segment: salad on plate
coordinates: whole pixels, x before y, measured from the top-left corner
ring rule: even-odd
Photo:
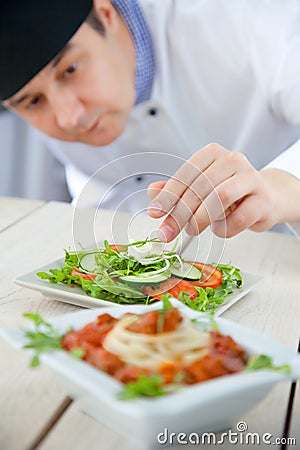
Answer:
[[[175,298],[192,308],[201,312],[209,311],[213,313],[218,306],[224,303],[229,294],[242,287],[242,276],[239,269],[229,264],[208,264],[197,261],[186,261],[173,249],[164,249],[164,244],[156,239],[146,239],[125,245],[110,244],[105,240],[103,247],[75,251],[65,250],[64,265],[60,268],[53,268],[46,272],[37,272],[38,277],[51,283],[62,283],[70,286],[79,285],[86,294],[91,297],[119,304],[148,304],[162,299],[163,294]]]

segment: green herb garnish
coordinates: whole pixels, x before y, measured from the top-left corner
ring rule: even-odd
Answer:
[[[205,317],[208,320],[203,320],[203,317],[198,317],[191,319],[190,319],[193,324],[196,324],[197,328],[198,328],[203,332],[207,332],[211,330],[214,331],[219,331],[219,327],[218,326],[215,318],[213,314],[207,313],[206,312]]]
[[[248,362],[247,367],[246,365],[245,371],[252,371],[264,369],[277,371],[281,371],[287,375],[291,373],[291,369],[290,365],[283,365],[277,366],[273,364],[273,359],[269,356],[262,354],[260,355],[251,357]]]
[[[240,269],[237,268],[229,264],[212,264],[222,272],[222,286],[227,288],[228,289],[232,288],[233,287],[241,288],[242,284],[242,277],[240,273]]]
[[[84,357],[85,353],[85,351],[81,348],[76,348],[70,351],[71,356],[72,356],[76,359],[82,359]]]
[[[122,390],[118,393],[118,398],[124,400],[128,400],[133,399],[140,396],[152,397],[156,397],[164,395],[169,392],[163,387],[163,378],[159,375],[153,374],[149,376],[143,375],[139,376],[138,380],[134,382],[130,382],[126,384]]]
[[[162,297],[163,308],[159,312],[157,324],[157,332],[158,334],[163,332],[165,320],[166,313],[168,309],[172,308],[172,303],[168,299],[172,297],[171,294],[163,294]]]
[[[167,293],[168,294],[164,294],[161,296],[162,300],[161,300],[163,304],[163,311],[165,312],[169,309],[173,307],[172,303],[168,300],[173,297],[172,296],[171,294]]]
[[[233,288],[241,288],[242,284],[242,278],[239,269],[231,265],[219,264],[212,264],[222,272],[222,284],[216,288],[207,287],[205,288],[195,286],[198,295],[195,299],[191,300],[188,293],[182,291],[179,296],[179,300],[188,305],[192,309],[201,312],[208,312],[213,315],[217,307],[224,303],[229,294],[233,293]]]
[[[40,362],[39,357],[41,353],[49,352],[58,349],[62,349],[61,340],[63,336],[56,331],[51,324],[45,321],[39,314],[33,313],[24,313],[23,316],[33,321],[35,325],[35,330],[26,330],[25,335],[29,342],[28,344],[24,345],[24,348],[33,349],[35,353],[31,361],[31,367],[37,367]]]

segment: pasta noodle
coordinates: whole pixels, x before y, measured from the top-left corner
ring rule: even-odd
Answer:
[[[170,307],[165,309],[149,311],[140,315],[128,313],[118,319],[107,313],[98,316],[96,320],[87,324],[82,329],[69,331],[63,338],[62,345],[68,352],[80,348],[83,353],[83,359],[89,363],[125,384],[141,380],[141,386],[137,389],[146,389],[143,395],[151,395],[153,382],[152,375],[156,375],[161,386],[173,385],[173,386],[193,384],[224,375],[241,371],[245,366],[247,359],[246,351],[229,336],[223,335],[217,330],[213,329],[202,331],[188,318],[182,315],[177,308]],[[143,386],[146,379],[148,387]]]
[[[118,356],[127,364],[149,369],[154,370],[159,368],[162,364],[169,363],[178,363],[189,364],[203,357],[207,352],[210,337],[209,333],[201,331],[194,326],[188,318],[184,316],[174,331],[164,332],[153,334],[146,334],[134,332],[127,328],[139,318],[135,315],[129,315],[119,319],[112,329],[106,336],[103,342],[103,348],[108,351]]]

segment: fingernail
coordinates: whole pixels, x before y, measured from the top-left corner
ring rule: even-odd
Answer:
[[[213,232],[216,228],[218,224],[218,222],[217,221],[213,221],[212,223],[211,221],[210,227]]]
[[[169,226],[167,225],[165,225],[157,231],[157,233],[159,240],[163,242],[167,242],[171,240],[175,237],[173,229]]]
[[[185,230],[188,235],[192,236],[196,235],[194,227],[189,224],[187,224],[185,228]]]
[[[152,214],[158,215],[163,213],[163,209],[161,204],[157,202],[153,202],[155,203],[151,203],[148,208],[148,211],[151,211]]]
[[[191,234],[193,231],[193,227],[189,224],[187,224],[185,228],[185,230],[187,234]]]

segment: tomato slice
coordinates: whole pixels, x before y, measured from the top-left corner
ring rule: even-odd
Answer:
[[[164,294],[168,293],[169,290],[177,284],[179,279],[177,278],[170,278],[166,281],[161,283],[158,288],[154,289],[150,286],[146,286],[142,289],[144,294],[148,295],[149,296],[158,300],[161,300],[161,295]]]
[[[173,297],[178,299],[180,292],[184,291],[188,294],[191,301],[197,297],[197,292],[192,282],[188,280],[184,280],[180,278],[173,277],[160,284],[160,286],[156,289],[151,288],[150,286],[145,286],[142,291],[147,295],[158,300],[162,299],[161,295],[168,293],[172,295]]]
[[[205,288],[207,287],[216,288],[222,284],[222,272],[217,268],[211,265],[198,262],[188,261],[192,264],[198,268],[202,272],[202,276],[200,280],[195,281],[191,281],[193,285]]]
[[[121,252],[122,250],[122,252],[127,250],[127,246],[126,245],[116,244],[109,244],[110,249],[114,251]]]
[[[97,275],[98,274],[91,274],[83,273],[73,268],[70,274],[72,275],[76,275],[82,278],[82,279],[89,280],[95,280]]]
[[[194,286],[191,281],[187,280],[180,280],[173,288],[169,289],[168,293],[170,293],[173,297],[178,299],[179,298],[179,294],[183,291],[189,294],[189,298],[192,300],[196,298],[197,296],[197,292]]]

